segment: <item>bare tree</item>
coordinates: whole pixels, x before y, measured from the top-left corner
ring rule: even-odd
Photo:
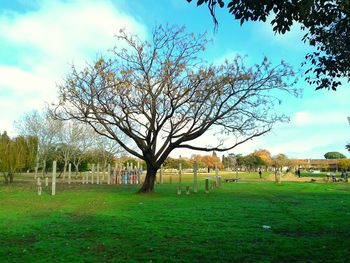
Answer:
[[[46,168],[46,162],[54,146],[58,141],[59,137],[58,136],[63,127],[63,123],[62,121],[51,118],[47,111],[40,113],[37,111],[32,111],[32,112],[25,114],[22,119],[16,122],[16,126],[18,133],[24,136],[35,136],[38,140],[38,145],[36,162],[38,166],[40,161],[42,161],[42,172],[44,175]]]
[[[94,130],[91,129],[91,127],[75,121],[74,124],[74,129],[75,139],[72,144],[73,149],[72,156],[72,161],[74,165],[76,173],[76,177],[77,176],[79,169],[79,167],[81,163],[86,157],[85,155],[88,149],[89,149],[93,146],[94,142],[94,138],[97,135]]]
[[[95,147],[94,148],[101,154],[100,159],[102,167],[102,169],[106,169],[108,163],[112,161],[110,157],[115,157],[120,156],[124,153],[125,153],[119,144],[114,140],[109,139],[104,136],[99,135],[95,137],[94,143]],[[123,140],[124,141],[127,139]]]
[[[64,179],[68,166],[69,162],[73,161],[77,172],[77,170],[83,158],[83,154],[88,148],[92,146],[94,136],[96,136],[96,134],[90,127],[76,121],[72,120],[73,121],[64,122],[62,128],[58,134],[59,139],[58,150],[60,157],[64,162],[63,171],[63,177]]]
[[[177,26],[163,28],[159,26],[153,30],[149,42],[140,40],[137,36],[128,34],[121,30],[117,40],[126,44],[127,48],[114,48],[110,58],[101,58],[80,71],[74,65],[71,72],[59,89],[60,101],[54,109],[55,116],[63,120],[75,119],[88,124],[98,133],[117,142],[128,152],[145,161],[147,166],[147,172],[144,183],[139,192],[152,192],[157,171],[171,151],[177,148],[184,148],[205,151],[227,151],[255,137],[260,136],[270,131],[274,123],[287,120],[286,116],[275,114],[274,105],[281,102],[275,96],[281,91],[298,95],[292,87],[294,76],[292,69],[284,63],[274,66],[265,58],[261,64],[248,68],[243,65],[242,58],[238,57],[231,62],[226,62],[220,66],[208,65],[199,57],[208,42],[205,35],[189,34]],[[232,145],[223,145],[222,142],[210,147],[200,146],[192,141],[203,135],[220,131],[224,135],[233,135],[237,138]],[[120,136],[127,136],[130,140],[126,143]]]

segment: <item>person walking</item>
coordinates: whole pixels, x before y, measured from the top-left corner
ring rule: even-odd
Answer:
[[[348,182],[348,174],[346,170],[344,169],[343,169],[341,174],[341,178],[346,182]]]
[[[346,170],[345,171],[345,182],[348,182],[348,174]]]

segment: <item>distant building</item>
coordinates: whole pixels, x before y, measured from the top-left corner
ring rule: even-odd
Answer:
[[[296,167],[309,170],[324,170],[322,171],[329,170],[338,170],[338,165],[339,159],[295,159],[290,161],[295,164]]]

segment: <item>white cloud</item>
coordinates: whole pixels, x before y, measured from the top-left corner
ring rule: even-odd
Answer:
[[[55,90],[55,84],[51,79],[44,76],[40,76],[30,72],[22,70],[16,67],[8,67],[0,65],[0,121],[1,119],[0,128],[0,132],[6,130],[11,135],[15,134],[13,123],[14,121],[19,119],[24,112],[34,109],[42,109],[45,105],[45,101],[52,101],[55,97],[55,93],[51,91]]]
[[[272,132],[260,137],[255,138],[229,151],[231,153],[240,153],[245,155],[253,152],[258,149],[266,149],[270,151],[273,156],[279,153],[284,153],[290,158],[323,158],[323,154],[329,151],[338,151],[346,154],[345,145],[349,140],[350,127],[347,120],[345,111],[323,111],[316,113],[305,111],[301,111],[293,114],[290,122],[276,125]],[[195,145],[199,145],[204,146],[208,144],[215,145],[216,140],[214,135],[208,135],[196,140]],[[173,152],[172,156],[177,157],[181,154],[183,156],[189,156],[195,152],[181,149]],[[234,142],[234,138],[225,141],[225,145]],[[227,154],[223,152],[218,155]],[[205,153],[196,152],[200,154],[207,154]]]
[[[287,140],[282,143],[279,143],[275,145],[272,145],[269,149],[272,153],[276,154],[281,153],[285,153],[292,156],[305,156],[305,153],[310,152],[318,148],[323,148],[333,144],[338,139],[330,137],[324,134],[318,135],[308,135],[304,137],[300,137],[297,139]]]
[[[16,115],[20,114],[20,104],[13,100],[8,100],[4,98],[1,98],[1,92],[0,94],[0,133],[4,131],[7,131],[9,135],[14,134],[13,121],[11,117],[9,118],[8,116]]]
[[[292,158],[323,158],[323,154],[328,151],[337,151],[344,152],[345,150],[344,146],[349,139],[349,134],[350,128],[347,122],[345,111],[325,111],[315,112],[301,111],[294,113],[290,123],[279,125],[274,129],[272,133],[258,140],[263,147],[269,150],[272,154],[283,153]]]
[[[24,97],[29,97],[32,95],[36,96],[41,94],[34,94],[37,93],[45,92],[48,90],[44,87],[49,87],[54,85],[51,79],[44,76],[41,76],[32,72],[23,70],[17,67],[11,66],[4,66],[0,65],[0,88],[5,89],[11,90],[14,96],[19,97],[17,96]]]
[[[302,126],[309,125],[324,125],[328,126],[329,125],[344,124],[346,120],[346,113],[341,111],[331,111],[315,113],[311,112],[305,112],[301,111],[303,112],[295,112],[291,122],[292,125]]]
[[[44,103],[52,101],[56,96],[56,83],[60,83],[69,68],[71,62],[79,66],[92,59],[99,53],[104,53],[116,44],[115,34],[122,28],[145,38],[147,30],[141,23],[131,16],[120,11],[109,1],[85,1],[81,0],[71,1],[38,1],[37,9],[26,13],[4,12],[0,18],[0,39],[4,40],[0,44],[0,48],[14,50],[15,66],[10,57],[0,57],[0,100],[5,100],[12,105],[17,105],[17,109],[8,108],[6,112],[0,111],[1,128],[6,123],[7,130],[10,123],[19,118],[21,114],[32,109],[40,109]]]
[[[17,44],[28,45],[37,49],[44,54],[57,57],[84,53],[89,50],[94,52],[103,48],[110,48],[114,41],[113,35],[121,28],[126,28],[130,31],[144,35],[146,29],[133,18],[120,12],[113,6],[111,2],[83,1],[63,2],[49,1],[41,1],[42,4],[37,11],[24,14],[25,15],[16,14],[12,16],[3,17],[1,20],[2,24],[0,28],[0,32],[7,38]]]

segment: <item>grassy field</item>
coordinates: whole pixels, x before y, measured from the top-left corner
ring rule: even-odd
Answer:
[[[165,180],[166,184],[156,185],[156,192],[151,195],[141,195],[135,194],[139,186],[125,186],[66,184],[57,184],[57,196],[49,196],[49,189],[44,189],[41,197],[37,195],[34,183],[29,180],[17,182],[10,186],[0,185],[0,262],[7,262],[350,262],[350,183],[302,183],[284,182],[280,184],[258,180],[258,174],[238,174],[242,180],[238,183],[223,183],[221,187],[210,190],[209,194],[204,194],[204,180],[200,178],[199,191],[195,194],[177,196],[176,191],[175,175],[172,184]],[[191,182],[189,176],[184,176],[183,188]],[[233,174],[226,174],[227,178]]]

